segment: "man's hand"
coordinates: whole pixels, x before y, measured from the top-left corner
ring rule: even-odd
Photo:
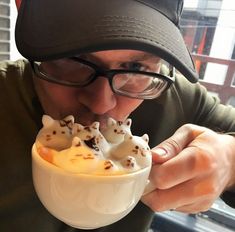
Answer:
[[[154,191],[142,197],[142,201],[154,211],[163,211],[173,209],[177,211],[188,213],[196,213],[208,210],[216,199],[219,197],[224,190],[232,187],[235,183],[235,138],[229,135],[219,134],[206,128],[190,124],[186,124],[177,130],[174,135],[156,147],[152,149],[153,161],[153,165],[150,176],[150,180],[156,188]]]

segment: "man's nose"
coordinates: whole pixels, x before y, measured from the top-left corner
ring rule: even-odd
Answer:
[[[116,101],[116,97],[112,90],[108,80],[104,77],[100,77],[92,83],[86,87],[84,88],[83,93],[80,100],[83,102],[80,102],[90,109],[93,113],[101,115],[102,114],[107,113],[107,112],[115,107],[117,103]]]

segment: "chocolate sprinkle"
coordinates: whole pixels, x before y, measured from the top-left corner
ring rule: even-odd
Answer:
[[[107,170],[113,167],[113,166],[112,162],[108,160],[109,161],[105,161],[104,164],[104,169]]]
[[[93,155],[92,154],[88,154],[84,156],[83,155],[83,159],[94,159]]]

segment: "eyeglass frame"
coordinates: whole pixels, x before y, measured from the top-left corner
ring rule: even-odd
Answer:
[[[43,80],[47,81],[51,83],[69,87],[75,87],[79,88],[88,86],[89,85],[93,82],[99,77],[103,77],[107,79],[108,79],[110,87],[115,94],[121,95],[132,98],[141,99],[153,99],[158,97],[159,96],[153,97],[149,96],[145,98],[140,96],[141,97],[135,96],[137,97],[130,96],[120,92],[113,87],[113,77],[116,75],[126,73],[130,73],[143,75],[150,76],[154,78],[157,78],[162,79],[167,81],[167,86],[164,90],[164,93],[171,85],[171,84],[175,82],[175,70],[174,66],[170,65],[169,66],[169,75],[165,75],[158,73],[142,71],[133,70],[119,69],[109,69],[107,70],[101,67],[100,67],[93,63],[78,57],[70,57],[69,59],[79,63],[84,64],[90,67],[95,71],[91,78],[85,83],[81,84],[82,83],[75,83],[62,80],[58,80],[41,71],[38,64],[34,61],[29,61],[31,65],[33,71],[36,77]]]

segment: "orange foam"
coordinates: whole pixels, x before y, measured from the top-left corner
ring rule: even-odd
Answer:
[[[38,154],[45,160],[51,163],[53,163],[53,150],[49,148],[41,146],[37,148]]]

